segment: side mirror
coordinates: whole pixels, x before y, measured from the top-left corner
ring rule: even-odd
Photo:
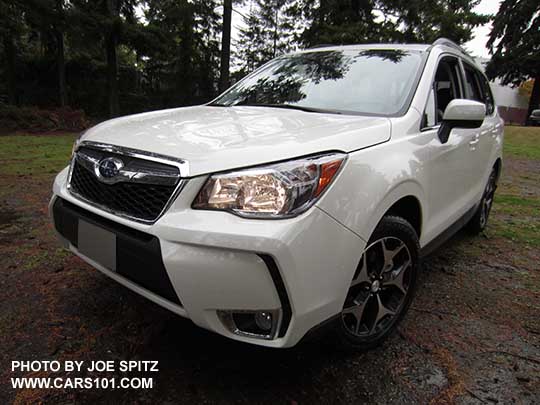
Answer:
[[[438,132],[439,139],[443,144],[447,142],[451,131],[454,128],[477,128],[481,126],[485,117],[486,112],[486,108],[485,104],[475,101],[463,99],[453,99],[447,106],[444,113],[442,122]]]

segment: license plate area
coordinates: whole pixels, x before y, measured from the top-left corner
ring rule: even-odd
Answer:
[[[109,270],[116,271],[117,259],[116,261],[117,251],[117,239],[116,234],[100,227],[80,219],[78,220],[78,249],[80,253],[98,263]]]

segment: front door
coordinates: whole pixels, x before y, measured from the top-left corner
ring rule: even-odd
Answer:
[[[443,144],[439,139],[437,134],[447,105],[454,99],[464,98],[463,84],[460,65],[457,57],[447,56],[440,60],[435,77],[431,94],[427,103],[425,114],[424,132],[430,133],[431,139],[429,144],[430,156],[426,169],[429,176],[427,194],[429,210],[425,228],[424,241],[428,242],[439,234],[442,229],[446,229],[466,213],[471,207],[471,201],[475,199],[477,177],[475,173],[479,152],[478,148],[480,128],[472,129],[456,128],[452,130],[447,142]]]

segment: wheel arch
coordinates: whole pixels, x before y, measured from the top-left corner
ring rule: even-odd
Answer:
[[[407,181],[396,186],[377,204],[376,208],[370,217],[368,228],[368,238],[372,234],[378,224],[385,215],[394,215],[399,216],[406,220],[412,225],[416,232],[419,239],[421,238],[424,224],[425,213],[424,211],[425,203],[423,190],[417,182],[413,181]]]
[[[422,210],[419,199],[412,195],[408,195],[403,197],[394,203],[383,216],[389,215],[393,215],[398,216],[406,220],[410,223],[415,230],[419,239],[422,233]]]

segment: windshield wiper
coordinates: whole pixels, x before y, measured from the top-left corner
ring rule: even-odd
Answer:
[[[279,108],[290,109],[294,109],[306,112],[321,113],[343,114],[342,112],[335,110],[323,109],[303,106],[291,104],[284,104],[262,103],[240,103],[233,106],[243,106],[264,107]]]

